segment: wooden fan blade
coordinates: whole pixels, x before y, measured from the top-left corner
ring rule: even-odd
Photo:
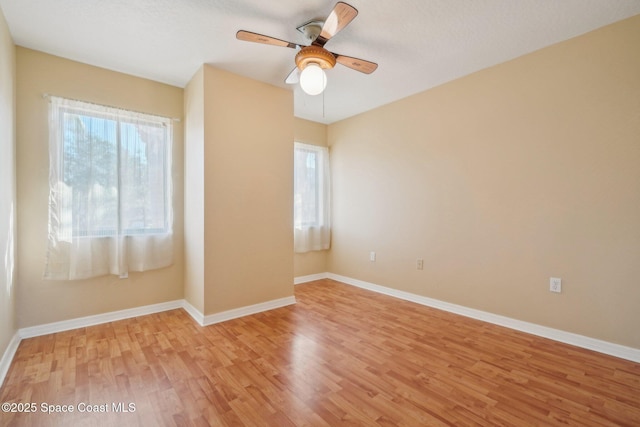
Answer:
[[[326,19],[320,34],[312,44],[323,47],[329,39],[334,36],[345,27],[357,16],[358,12],[353,6],[343,2],[338,2],[330,14]]]
[[[333,54],[336,58],[336,62],[337,62],[347,67],[361,72],[366,74],[370,74],[378,68],[378,64],[368,61],[352,57],[337,54]]]
[[[285,81],[286,84],[296,84],[299,82],[300,72],[299,68],[295,67],[289,74],[286,78]]]
[[[241,30],[236,33],[236,39],[240,40],[271,45],[284,47],[295,48],[299,45],[290,42],[268,36],[248,31]]]

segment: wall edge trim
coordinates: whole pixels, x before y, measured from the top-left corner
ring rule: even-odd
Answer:
[[[116,311],[109,312],[83,317],[34,326],[19,329],[18,333],[21,339],[29,338],[76,329],[92,326],[115,321],[166,311],[181,308],[183,308],[183,300],[175,300],[167,302],[137,307]]]
[[[265,302],[229,310],[204,316],[203,322],[202,326],[206,326],[246,316],[295,304],[296,302],[295,296],[290,296]]]
[[[16,352],[21,341],[21,338],[17,330],[9,342],[7,347],[4,353],[0,359],[0,388],[4,383],[5,379]]]
[[[112,322],[181,308],[188,314],[201,326],[205,326],[241,317],[291,305],[296,303],[295,296],[286,297],[205,316],[185,299],[138,307],[56,322],[18,329],[10,341],[0,361],[0,386],[2,385],[21,341],[24,339]]]
[[[201,326],[203,326],[204,319],[204,315],[196,308],[185,299],[182,304],[182,308]]]
[[[341,282],[346,284],[419,304],[505,327],[582,348],[635,362],[640,364],[640,349],[625,346],[569,332],[548,327],[503,316],[415,294],[386,287],[360,280],[332,273],[327,273],[327,278]]]
[[[314,274],[310,275],[300,276],[294,278],[294,285],[296,285],[314,281],[318,280],[327,279],[329,273],[325,272],[323,273]]]

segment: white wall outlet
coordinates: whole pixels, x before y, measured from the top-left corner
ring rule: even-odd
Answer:
[[[557,293],[561,293],[562,287],[562,282],[561,278],[556,278],[552,277],[551,279],[550,277],[550,286],[549,291]]]
[[[417,271],[418,270],[423,270],[424,268],[424,260],[422,259],[417,259],[416,264]]]
[[[375,262],[376,260],[376,253],[375,251],[371,251],[370,254],[369,258],[371,262]]]

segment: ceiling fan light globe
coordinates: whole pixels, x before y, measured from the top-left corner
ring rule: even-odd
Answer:
[[[317,64],[313,63],[309,63],[302,71],[300,75],[300,86],[304,92],[310,95],[317,95],[323,92],[326,87],[327,81],[325,71]]]

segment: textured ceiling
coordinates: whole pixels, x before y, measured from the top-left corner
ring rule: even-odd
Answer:
[[[236,30],[243,29],[302,44],[308,44],[295,27],[311,19],[327,17],[336,1],[318,0],[141,0],[0,0],[0,4],[16,44],[74,60],[183,87],[203,63],[272,84],[294,90],[295,116],[325,123],[330,123],[399,99],[482,69],[640,13],[640,0],[405,0],[383,1],[346,0],[360,11],[352,23],[326,44],[329,50],[379,63],[379,67],[372,75],[365,75],[338,65],[327,73],[328,85],[324,94],[313,97],[305,94],[296,86],[286,86],[283,81],[294,66],[295,50],[235,40]]]

